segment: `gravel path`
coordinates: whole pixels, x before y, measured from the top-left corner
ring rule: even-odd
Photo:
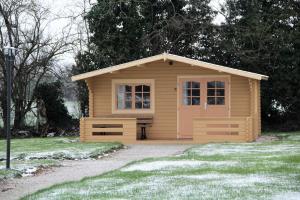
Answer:
[[[67,161],[63,161],[63,167],[53,168],[38,175],[30,177],[26,177],[19,179],[15,179],[9,180],[4,183],[0,184],[0,199],[7,200],[11,200],[18,199],[28,194],[32,193],[36,191],[50,186],[56,184],[68,181],[74,181],[79,180],[85,177],[98,175],[121,167],[132,161],[139,160],[150,157],[160,157],[174,155],[182,153],[187,148],[191,147],[191,145],[168,145],[165,144],[161,145],[130,145],[127,149],[123,149],[113,154],[108,157],[98,160]]]

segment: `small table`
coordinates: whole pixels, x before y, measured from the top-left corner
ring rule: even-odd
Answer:
[[[143,116],[141,117],[137,117],[137,124],[140,128],[141,126],[141,140],[147,139],[146,133],[146,129],[147,127],[151,127],[153,122],[153,118],[152,116],[150,117]]]

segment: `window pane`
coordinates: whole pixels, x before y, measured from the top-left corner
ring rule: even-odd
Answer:
[[[124,94],[125,92],[125,86],[123,85],[118,85],[118,94]]]
[[[125,95],[125,87],[124,85],[120,85],[118,86],[117,101],[117,108],[120,109],[124,109],[125,107],[124,99]]]
[[[226,96],[224,95],[225,93],[224,89],[217,89],[216,92],[216,96]]]
[[[149,101],[150,103],[150,93],[143,93],[143,100],[145,101]]]
[[[135,104],[135,108],[137,109],[141,109],[142,107],[142,102],[140,101],[136,101]]]
[[[208,89],[207,92],[207,96],[215,96],[215,89]]]
[[[132,102],[130,101],[126,101],[125,104],[125,109],[131,109],[132,107]]]
[[[190,105],[191,103],[191,97],[187,97],[183,98],[183,105]]]
[[[124,100],[124,96],[118,95],[117,102],[117,108],[120,109],[124,109],[125,107]]]
[[[191,82],[185,82],[184,81],[183,86],[184,89],[191,88]]]
[[[216,87],[219,88],[225,88],[225,83],[220,81],[217,81],[216,83]]]
[[[215,88],[215,81],[210,81],[212,82],[207,82],[207,88]]]
[[[144,85],[143,86],[143,92],[150,92],[150,86]]]
[[[193,97],[192,100],[192,105],[200,105],[200,97]]]
[[[183,89],[186,89],[188,86],[188,82],[184,82],[183,85]]]
[[[223,97],[217,97],[216,100],[216,104],[219,105],[225,105],[225,98]]]
[[[200,96],[200,89],[193,89],[192,92],[192,96]]]
[[[150,107],[150,101],[144,100],[143,103],[143,108],[145,109],[149,109]]]
[[[183,93],[184,97],[189,96],[191,96],[191,90],[189,89],[185,89],[187,90],[183,90]]]
[[[125,100],[128,101],[132,101],[132,93],[125,93]]]
[[[207,104],[211,105],[215,105],[215,97],[208,97],[207,100]]]
[[[191,97],[188,97],[188,100],[187,105],[191,105]]]
[[[137,85],[139,86],[135,86],[135,91],[138,92],[142,92],[142,85]]]
[[[126,92],[131,92],[132,90],[132,86],[130,86],[126,85],[125,88],[126,88]]]
[[[135,93],[135,101],[142,101],[142,93]]]
[[[192,88],[200,88],[200,83],[198,82],[192,82]]]

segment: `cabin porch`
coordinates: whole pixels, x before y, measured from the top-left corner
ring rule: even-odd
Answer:
[[[96,141],[111,142],[115,141],[127,144],[139,143],[140,144],[178,144],[189,144],[215,142],[240,142],[253,141],[258,136],[253,131],[252,125],[253,121],[251,117],[233,117],[211,118],[193,118],[193,133],[192,138],[186,139],[179,138],[171,139],[154,139],[148,136],[148,130],[151,126],[153,122],[153,116],[147,115],[128,115],[124,116],[120,115],[104,115],[106,116],[92,117],[88,117],[80,119],[80,140],[90,142]]]

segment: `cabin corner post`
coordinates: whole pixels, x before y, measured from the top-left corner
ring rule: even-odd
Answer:
[[[257,86],[258,104],[258,111],[257,116],[258,116],[257,120],[259,121],[257,123],[258,127],[258,131],[257,129],[258,136],[261,136],[261,83],[259,80]]]
[[[252,121],[253,123],[253,118],[251,117],[247,117],[246,120],[246,135],[245,139],[248,143],[249,142],[253,141],[253,125]]]
[[[87,85],[89,94],[88,93],[89,102],[88,100],[89,104],[89,117],[94,117],[94,98],[93,83],[91,79],[86,79],[85,81]]]
[[[251,142],[252,141],[256,140],[259,134],[259,124],[258,126],[259,120],[259,87],[258,80],[249,79],[250,95],[250,108],[251,126],[252,124],[251,132],[249,133],[251,137],[250,138]]]
[[[85,119],[83,116],[80,120],[80,140],[81,142],[85,141],[85,122],[86,124]]]
[[[261,123],[259,121],[259,102],[260,104],[259,95],[259,83],[258,85],[259,81],[257,79],[254,83],[254,110],[253,123],[254,133],[255,135],[254,136],[256,140],[259,135],[259,125],[257,124]]]

